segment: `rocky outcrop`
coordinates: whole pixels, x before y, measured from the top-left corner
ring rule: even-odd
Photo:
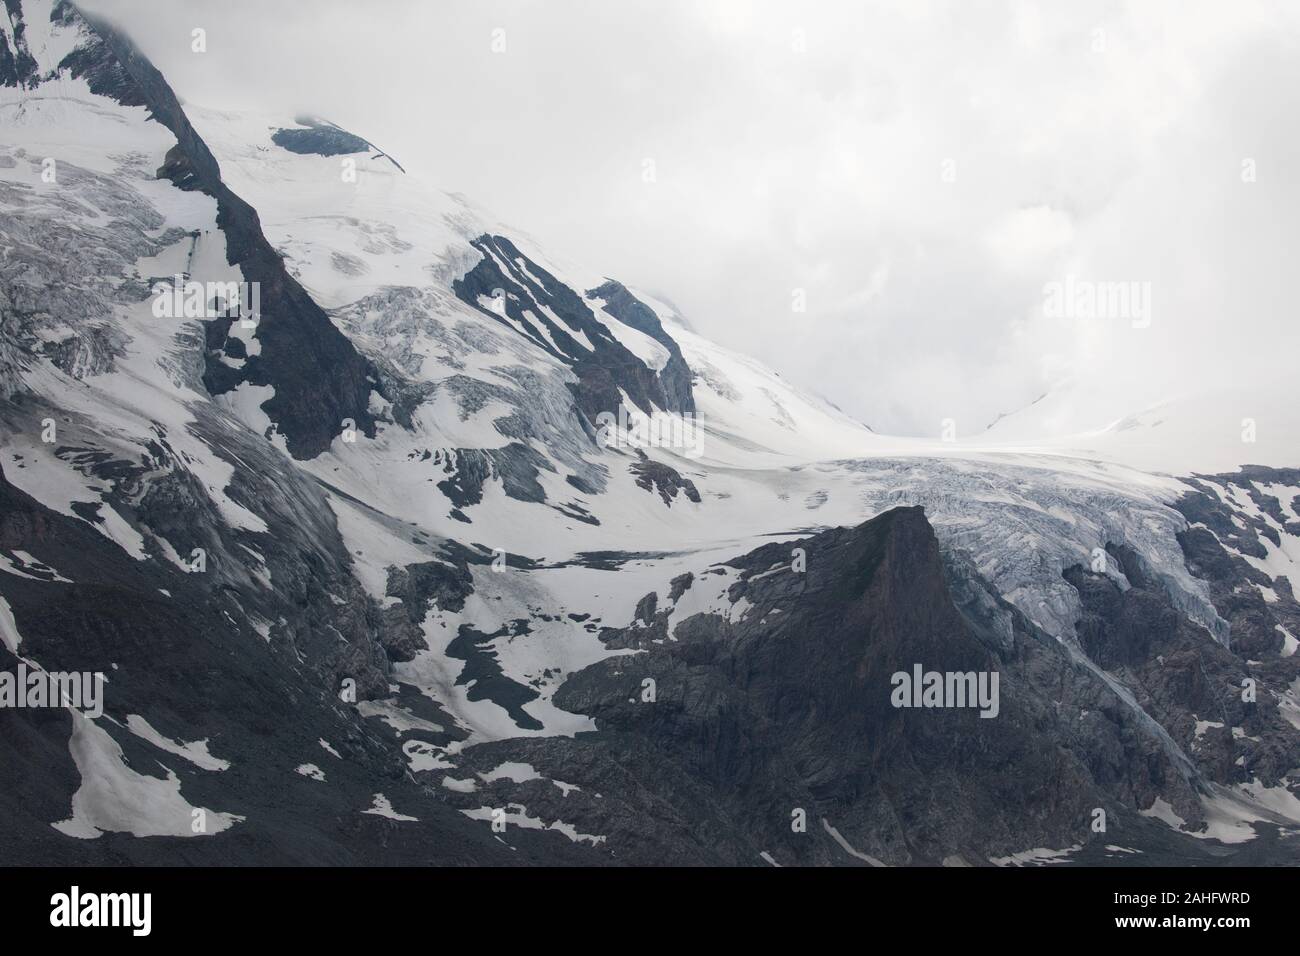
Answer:
[[[689,370],[683,373],[684,360],[665,376],[652,369],[614,337],[579,294],[523,254],[507,237],[482,235],[471,243],[484,256],[474,268],[451,284],[459,299],[533,341],[538,347],[569,365],[578,379],[571,387],[577,406],[594,427],[600,413],[618,414],[623,392],[642,413],[650,414],[654,408],[675,413],[693,412],[694,405],[689,386]]]
[[[1220,475],[1202,475],[1183,480],[1192,488],[1173,504],[1190,525],[1177,536],[1189,570],[1195,577],[1205,582],[1218,615],[1228,624],[1228,645],[1240,655],[1266,660],[1276,659],[1286,647],[1284,632],[1300,637],[1300,607],[1288,576],[1267,574],[1259,565],[1267,567],[1270,551],[1286,554],[1300,533],[1300,506],[1295,499],[1300,495],[1300,470],[1245,466],[1236,473]],[[1290,539],[1284,548],[1283,535]]]
[[[0,556],[18,549],[37,556],[66,580],[62,582],[4,574],[4,598],[21,635],[20,654],[50,670],[102,672],[108,676],[99,728],[119,747],[130,771],[157,780],[172,779],[192,805],[244,817],[228,830],[198,838],[137,838],[109,831],[95,839],[70,839],[51,825],[72,816],[70,799],[83,780],[69,753],[70,717],[65,709],[0,709],[0,759],[7,781],[0,793],[0,842],[8,865],[241,864],[515,864],[565,860],[566,841],[512,834],[513,853],[486,830],[428,795],[408,780],[400,751],[374,727],[368,726],[315,672],[250,630],[231,627],[228,617],[235,606],[202,575],[132,559],[84,521],[50,512],[9,484],[0,472]],[[230,766],[225,770],[206,769],[159,748],[126,729],[130,715],[147,714],[152,727],[169,740],[206,740],[212,755]],[[394,822],[362,814],[378,790],[420,822],[396,831]],[[324,768],[329,787],[294,772],[295,764],[310,761]],[[154,819],[188,835],[192,822],[187,808],[183,820],[160,820]],[[14,672],[18,660],[0,644],[0,670]],[[109,755],[95,772],[107,773],[113,758]]]
[[[664,504],[670,507],[680,492],[688,500],[697,504],[701,502],[701,497],[693,481],[684,477],[675,469],[665,463],[651,459],[642,450],[637,449],[638,460],[631,463],[628,470],[634,475],[637,486],[649,492],[657,492]]]
[[[312,116],[300,116],[295,118],[298,127],[277,129],[272,136],[272,142],[294,153],[328,156],[374,151],[374,158],[385,158],[400,172],[405,173],[404,168],[391,156],[370,142],[328,121]],[[334,253],[335,266],[352,275],[358,264],[353,258]]]
[[[1276,699],[1300,673],[1300,662],[1262,666],[1231,651],[1179,612],[1145,569],[1141,557],[1127,547],[1111,545],[1108,552],[1130,586],[1123,588],[1113,579],[1078,566],[1066,570],[1065,576],[1079,591],[1085,614],[1076,627],[1081,648],[1088,657],[1130,691],[1139,706],[1160,724],[1206,779],[1225,784],[1240,784],[1257,780],[1269,788],[1284,782],[1290,769],[1300,765],[1300,738],[1279,711]]]
[[[79,13],[69,3],[56,12],[67,20],[80,16],[88,26],[87,39],[60,64],[74,76],[85,76],[93,92],[111,96],[125,105],[142,105],[178,139],[158,173],[183,189],[196,189],[218,201],[218,225],[225,235],[228,262],[239,267],[246,282],[260,284],[261,319],[254,334],[261,343],[261,354],[249,358],[237,373],[210,356],[205,382],[216,395],[245,383],[273,386],[275,394],[262,405],[296,457],[311,458],[327,448],[349,419],[366,434],[374,434],[368,398],[375,384],[373,371],[298,282],[289,275],[282,260],[264,236],[256,211],[224,185],[216,159],[187,119],[178,100],[159,72],[126,38],[100,19]],[[212,347],[219,350],[225,342],[224,333]]]
[[[38,64],[29,51],[26,40],[26,25],[19,0],[5,0],[5,14],[12,28],[13,42],[12,47],[5,34],[0,33],[0,86],[19,87],[34,85],[37,79]]]
[[[666,348],[670,357],[658,374],[670,408],[684,412],[694,412],[695,406],[692,390],[692,371],[686,362],[676,341],[665,331],[658,315],[616,280],[607,280],[604,284],[586,292],[586,298],[603,300],[605,311],[628,326],[647,335]]]
[[[369,147],[365,140],[344,130],[309,120],[299,120],[308,124],[298,128],[281,128],[272,133],[272,141],[277,145],[294,153],[330,156],[366,152]]]
[[[771,544],[727,563],[738,576],[727,592],[732,614],[699,614],[669,623],[675,609],[646,596],[631,627],[601,632],[608,645],[637,652],[600,662],[573,675],[553,698],[559,706],[594,717],[600,731],[575,738],[525,741],[511,749],[546,775],[600,794],[598,801],[530,783],[526,803],[542,820],[561,816],[624,862],[761,863],[760,852],[783,864],[935,863],[956,858],[975,865],[1031,847],[1078,847],[1102,836],[1090,828],[1098,808],[1108,811],[1110,839],[1139,840],[1140,812],[1164,794],[1193,815],[1196,795],[1163,744],[1101,678],[989,589],[967,565],[951,571],[921,508],[897,508],[854,528],[834,529],[800,541]],[[911,675],[918,665],[925,671],[999,675],[998,713],[985,718],[973,707],[900,708],[894,705],[895,674]],[[708,587],[708,576],[672,582],[673,604],[692,589]],[[471,750],[475,765],[501,759],[502,747]],[[806,571],[796,570],[795,549],[806,557]],[[492,789],[515,792],[499,780]]]
[[[449,476],[438,483],[438,487],[458,509],[482,502],[483,485],[491,479],[500,480],[506,495],[517,500],[538,503],[546,501],[546,495],[538,479],[540,470],[554,472],[555,468],[547,458],[532,448],[519,442],[512,442],[500,448],[488,449],[459,449],[433,454],[433,465],[440,465]]]

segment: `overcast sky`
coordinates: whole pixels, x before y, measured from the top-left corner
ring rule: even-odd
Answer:
[[[183,99],[220,109],[271,108],[319,113],[388,149],[410,172],[466,194],[561,256],[672,299],[702,334],[757,357],[883,432],[934,435],[947,417],[966,435],[1064,381],[1091,397],[1079,414],[1104,419],[1191,386],[1294,380],[1297,334],[1291,286],[1300,210],[1300,4],[1292,2],[879,2],[709,2],[702,0],[355,2],[96,0],[84,4],[123,25]],[[1150,282],[1150,321],[1053,315],[1045,290],[1071,276],[1079,282]],[[207,30],[207,53],[190,52],[190,30]]]

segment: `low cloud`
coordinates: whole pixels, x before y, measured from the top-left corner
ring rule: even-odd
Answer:
[[[1300,106],[1299,9],[1287,2],[941,3],[480,2],[381,4],[360,14],[353,2],[184,4],[91,2],[124,25],[184,97],[211,107],[316,111],[393,151],[407,169],[470,196],[570,260],[673,298],[700,332],[761,359],[882,431],[935,435],[943,418],[957,418],[967,434],[1067,379],[1085,382],[1120,413],[1200,382],[1248,384],[1285,377],[1296,340],[1286,285],[1295,235],[1300,141],[1293,120]],[[1151,283],[1151,324],[1066,320],[1044,314],[1044,287],[1068,278]],[[195,25],[208,30],[208,53],[192,54],[188,35]],[[791,309],[796,289],[806,297],[806,312]]]

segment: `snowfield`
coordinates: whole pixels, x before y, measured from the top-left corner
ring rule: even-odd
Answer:
[[[373,435],[360,422],[326,422],[335,437],[319,455],[294,457],[274,411],[275,387],[246,380],[214,396],[211,367],[252,368],[281,317],[269,310],[258,329],[232,329],[215,349],[209,321],[154,316],[152,282],[178,274],[198,283],[244,280],[214,198],[157,176],[177,139],[143,107],[124,107],[57,66],[83,34],[49,22],[49,4],[27,0],[27,44],[48,79],[32,90],[0,87],[0,247],[6,251],[0,332],[0,466],[7,483],[54,514],[91,529],[134,569],[161,576],[209,573],[229,647],[283,655],[303,674],[318,662],[380,674],[355,716],[399,738],[404,772],[441,775],[441,789],[463,794],[494,783],[582,790],[521,759],[480,774],[463,757],[473,746],[600,732],[598,720],[562,709],[553,698],[569,677],[603,661],[647,652],[609,647],[603,631],[635,627],[648,594],[667,616],[666,642],[693,616],[752,622],[752,606],[731,597],[738,555],[920,504],[948,560],[967,563],[1008,602],[1081,661],[1081,597],[1066,569],[1090,568],[1125,592],[1133,586],[1106,548],[1131,548],[1172,607],[1226,649],[1235,635],[1208,578],[1192,573],[1182,536],[1199,529],[1260,576],[1251,589],[1271,606],[1289,610],[1300,582],[1300,478],[1200,479],[1249,465],[1300,466],[1300,405],[1282,394],[1191,395],[1090,426],[1091,397],[1069,386],[971,436],[950,442],[880,435],[749,358],[708,342],[654,296],[627,290],[652,310],[688,365],[700,447],[604,447],[574,401],[587,356],[564,361],[555,328],[594,356],[597,342],[550,305],[524,310],[524,323],[494,312],[492,297],[463,297],[455,284],[488,256],[471,242],[484,235],[509,235],[524,255],[496,267],[547,293],[572,293],[633,361],[614,370],[623,405],[640,415],[627,384],[664,381],[670,349],[585,295],[606,277],[563,264],[465,199],[412,178],[385,155],[293,153],[272,141],[277,130],[308,128],[291,117],[184,108],[234,194],[251,205],[282,264],[368,366]],[[132,713],[112,728],[73,712],[68,754],[81,775],[68,818],[50,824],[65,836],[215,836],[247,817],[197,806],[171,762],[215,780],[244,772],[223,739],[178,734],[153,712]],[[1201,787],[1210,838],[1229,844],[1252,838],[1259,820],[1300,826],[1300,802],[1292,790],[1256,781]],[[10,654],[28,653],[6,595],[18,586],[73,587],[77,579],[23,549],[0,551],[0,638]],[[325,769],[296,757],[283,774],[332,788],[354,752],[309,735],[306,747]],[[511,826],[555,832],[594,851],[605,836],[519,803],[505,814]],[[1186,768],[1193,762],[1126,688],[1131,675],[1090,665]],[[1065,862],[1079,847],[1030,848],[991,860],[1001,866]],[[420,825],[374,788],[355,814]],[[401,634],[381,667],[359,650],[358,633]],[[1300,724],[1300,679],[1271,702],[1295,730]],[[1211,494],[1217,510],[1195,521],[1177,506],[1191,492]],[[1161,798],[1137,812],[1179,830],[1185,821]],[[824,830],[850,858],[880,864],[827,822]],[[1206,712],[1189,723],[1196,741],[1228,729]],[[118,735],[149,752],[161,769],[132,765]],[[1296,654],[1298,632],[1280,624],[1282,667]],[[460,809],[462,816],[491,824],[494,807]],[[56,157],[56,180],[43,179],[45,157]]]

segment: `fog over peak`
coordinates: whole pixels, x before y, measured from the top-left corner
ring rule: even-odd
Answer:
[[[1296,336],[1286,305],[1287,254],[1296,247],[1295,216],[1300,148],[1292,118],[1300,105],[1300,11],[1287,3],[812,3],[799,6],[734,2],[387,4],[364,11],[345,2],[270,5],[238,0],[220,5],[95,0],[84,5],[120,23],[187,101],[221,109],[269,109],[320,114],[390,151],[406,168],[467,196],[574,261],[672,299],[701,334],[757,357],[882,432],[933,436],[948,417],[968,436],[1066,381],[1090,385],[1074,425],[1093,428],[1198,384],[1244,387],[1285,377]],[[1045,288],[1072,278],[1083,283],[1143,282],[1149,291],[1149,323],[1121,315],[1049,315]],[[194,28],[206,30],[206,53],[190,48]]]

